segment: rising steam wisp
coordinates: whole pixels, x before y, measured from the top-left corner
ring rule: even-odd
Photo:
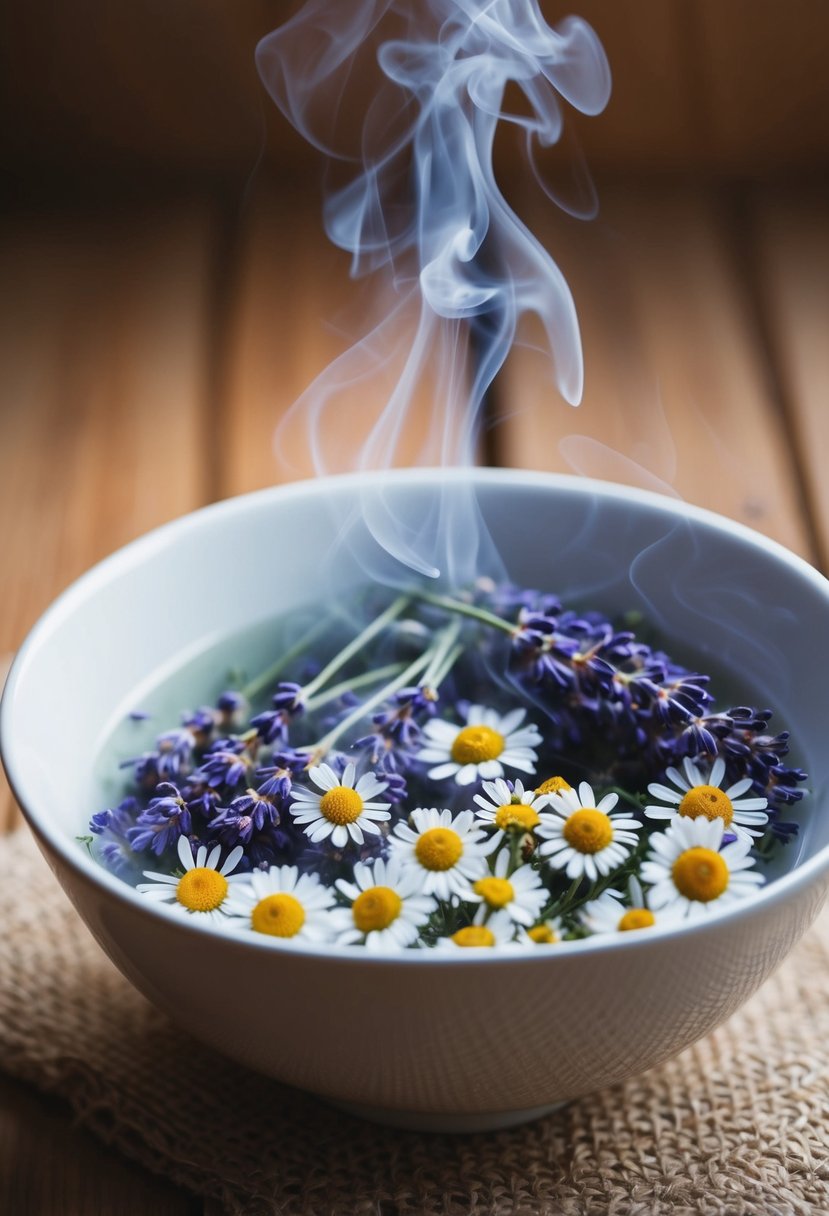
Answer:
[[[577,404],[583,391],[581,346],[573,298],[555,262],[505,201],[492,168],[497,125],[504,120],[523,128],[531,161],[536,147],[554,145],[563,130],[563,100],[588,115],[600,112],[608,100],[611,79],[603,50],[590,26],[573,16],[551,29],[533,0],[309,0],[294,17],[258,45],[258,67],[271,96],[292,124],[325,155],[355,168],[350,178],[330,191],[325,204],[325,228],[332,242],[351,253],[353,275],[373,274],[384,286],[382,319],[360,341],[321,373],[292,408],[308,420],[315,470],[321,474],[343,469],[343,428],[333,425],[343,391],[376,371],[393,371],[391,387],[371,430],[347,459],[353,469],[386,469],[400,462],[400,445],[416,390],[428,380],[433,396],[432,415],[422,447],[422,463],[469,466],[475,463],[482,402],[513,344],[521,315],[533,313],[541,320],[557,388],[566,401]],[[362,505],[369,530],[385,551],[414,570],[460,583],[480,572],[481,531],[473,501],[436,502],[430,519],[406,520],[381,491]],[[341,117],[369,86],[359,147],[349,147],[340,132]],[[508,86],[524,95],[521,112],[504,108]]]

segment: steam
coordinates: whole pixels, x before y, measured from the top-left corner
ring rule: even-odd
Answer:
[[[523,130],[529,162],[537,168],[537,151],[557,143],[563,130],[563,101],[586,114],[600,113],[609,98],[610,76],[604,51],[590,26],[573,16],[551,29],[532,0],[309,0],[294,17],[260,43],[256,54],[260,74],[276,104],[307,141],[351,172],[329,192],[323,213],[329,239],[351,254],[353,276],[373,274],[381,317],[360,341],[321,373],[295,404],[277,443],[284,449],[298,417],[309,423],[315,469],[319,475],[341,469],[345,438],[355,419],[341,417],[344,400],[375,374],[388,380],[388,391],[350,464],[357,469],[389,468],[401,462],[401,446],[416,391],[428,383],[433,402],[431,419],[419,421],[421,463],[469,466],[475,464],[483,402],[516,337],[517,326],[526,313],[539,317],[558,392],[572,405],[581,399],[583,376],[580,336],[572,296],[555,262],[507,203],[494,177],[493,148],[499,122],[513,123]],[[461,582],[474,573],[480,532],[473,502],[436,503],[431,521],[407,521],[381,492],[362,505],[373,538],[395,559],[424,574]],[[348,147],[342,132],[362,91],[370,95],[358,147]],[[504,99],[508,89],[522,104],[508,110]]]

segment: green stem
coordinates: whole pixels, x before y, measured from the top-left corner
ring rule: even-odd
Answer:
[[[433,690],[437,690],[445,679],[465,649],[460,643],[451,650],[444,663],[432,680],[430,686]],[[424,679],[423,683],[427,683]]]
[[[305,652],[329,626],[329,622],[322,620],[316,622],[291,648],[284,652],[274,664],[254,680],[248,683],[240,692],[249,703],[280,676],[291,662]]]
[[[580,876],[573,880],[569,888],[562,897],[548,905],[542,912],[539,919],[545,919],[552,915],[563,915],[572,903],[584,876]]]
[[[398,597],[390,606],[337,654],[310,683],[303,688],[301,695],[304,699],[310,698],[319,689],[357,653],[392,621],[401,614],[411,601],[409,596],[404,595]]]
[[[417,589],[414,594],[424,601],[443,608],[448,611],[469,617],[513,635],[515,631],[515,625],[481,608],[423,590]]]
[[[461,627],[459,621],[455,620],[441,633],[439,642],[426,672],[421,679],[421,685],[430,688],[437,688],[449,669],[443,670],[447,656],[457,639]]]
[[[306,711],[315,710],[348,692],[382,680],[386,680],[403,670],[404,664],[399,662],[366,672],[360,675],[343,681],[304,703]]]
[[[433,651],[427,650],[422,654],[400,674],[359,706],[322,739],[310,749],[315,758],[315,762],[329,751],[336,741],[353,726],[365,718],[371,711],[401,688],[407,686],[430,662]]]

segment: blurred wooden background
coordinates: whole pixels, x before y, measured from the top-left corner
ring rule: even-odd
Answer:
[[[149,528],[211,500],[272,483],[285,475],[273,453],[273,430],[304,387],[357,334],[366,296],[348,281],[348,258],[327,246],[320,223],[319,165],[265,97],[252,64],[255,43],[297,5],[259,0],[48,4],[16,0],[0,9],[0,145],[7,184],[0,216],[0,367],[0,653],[12,652],[55,594],[94,561]],[[829,5],[820,0],[585,0],[576,7],[602,37],[614,73],[614,94],[605,115],[572,124],[598,185],[601,213],[591,225],[560,215],[532,189],[507,140],[500,149],[500,168],[522,213],[559,262],[573,290],[584,334],[586,398],[577,412],[556,399],[544,362],[526,349],[514,352],[494,392],[488,459],[521,467],[574,470],[665,490],[747,522],[824,567],[829,559],[829,501],[824,459],[829,449],[829,126]],[[15,1214],[204,1213],[204,1204],[120,1162],[75,1127],[60,1103],[0,1080],[0,1210]],[[381,385],[347,401],[347,419],[375,407]],[[0,826],[14,827],[20,816],[6,791],[0,793]],[[311,469],[300,443],[292,454],[295,475]],[[550,20],[566,14],[570,5],[544,3]],[[414,459],[414,439],[399,460]]]
[[[102,171],[246,174],[263,146],[268,158],[288,174],[312,162],[304,143],[265,105],[252,62],[255,43],[299,7],[298,0],[181,0],[173,5],[154,0],[126,5],[100,0],[77,0],[73,3],[9,0],[0,11],[0,96],[8,124],[1,145],[5,165],[17,173],[96,174]],[[542,0],[542,10],[551,22],[576,11],[594,26],[606,49],[614,75],[613,99],[601,121],[575,120],[579,141],[595,171],[674,171],[747,176],[824,170],[829,157],[826,116],[829,111],[829,8],[823,0],[587,0],[573,6],[560,0]]]

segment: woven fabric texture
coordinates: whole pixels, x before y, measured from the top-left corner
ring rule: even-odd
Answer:
[[[829,911],[754,999],[725,1026],[671,1062],[623,1085],[592,1095],[545,1119],[507,1132],[464,1137],[432,1136],[390,1131],[349,1118],[306,1096],[250,1073],[204,1049],[152,1008],[116,971],[87,932],[24,831],[0,841],[0,1062],[8,1072],[69,1100],[81,1122],[122,1153],[236,1213],[288,1216],[562,1216],[685,1214],[781,1216],[829,1211]]]

